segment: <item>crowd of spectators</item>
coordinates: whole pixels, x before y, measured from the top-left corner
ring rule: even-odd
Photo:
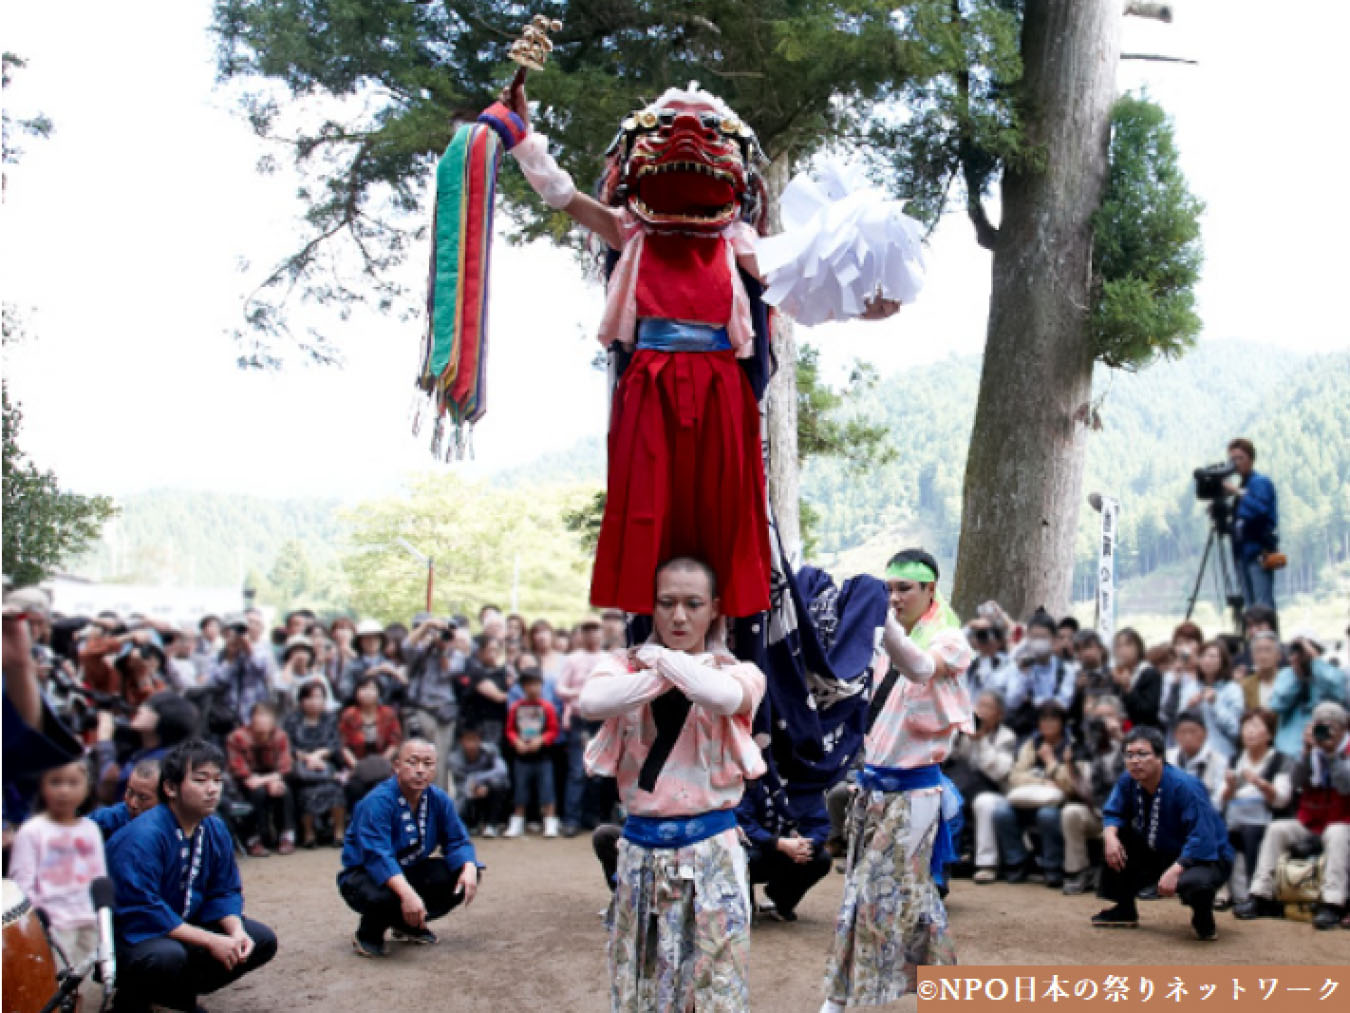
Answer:
[[[1347,923],[1347,878],[1350,874],[1350,735],[1347,731],[1350,680],[1316,635],[1300,631],[1282,641],[1273,610],[1255,605],[1244,614],[1244,636],[1209,636],[1192,621],[1176,625],[1170,641],[1148,647],[1135,629],[1119,629],[1110,645],[1069,617],[1057,620],[1042,610],[1018,624],[991,602],[965,628],[976,658],[967,674],[977,717],[973,734],[958,734],[945,769],[963,793],[968,814],[958,875],[971,875],[977,884],[1037,882],[1071,895],[1095,890],[1102,875],[1103,808],[1125,769],[1121,742],[1132,727],[1154,727],[1165,736],[1167,763],[1196,777],[1226,826],[1238,859],[1216,905],[1242,918],[1283,915],[1276,882],[1284,862],[1320,856],[1317,902],[1302,909],[1319,929]],[[1156,888],[1146,886],[1140,897],[1156,898]]]
[[[87,811],[105,839],[156,803],[160,759],[190,737],[214,742],[228,759],[222,814],[240,851],[255,858],[342,843],[348,816],[367,793],[389,777],[401,741],[414,735],[436,745],[436,783],[450,793],[469,832],[484,836],[570,836],[595,827],[597,855],[611,857],[620,819],[613,781],[586,775],[583,750],[598,726],[577,714],[577,699],[596,664],[626,643],[625,616],[611,611],[563,629],[484,606],[475,620],[418,613],[407,626],[292,611],[272,630],[257,609],[177,627],[144,616],[50,616],[41,594],[21,599],[43,698],[87,747],[84,761],[49,771],[29,792],[5,791],[6,848],[15,841],[12,873],[78,950],[87,924],[66,915],[73,900],[39,880],[44,853],[90,833],[78,820]],[[1347,926],[1347,880],[1350,876],[1350,685],[1341,665],[1310,632],[1281,638],[1273,610],[1249,608],[1243,636],[1208,635],[1193,622],[1179,623],[1168,642],[1148,645],[1134,629],[1122,629],[1105,645],[1096,632],[1039,611],[1020,623],[989,602],[964,627],[976,657],[967,675],[976,717],[972,733],[957,735],[944,769],[965,798],[964,829],[951,875],[1087,893],[1103,886],[1103,811],[1125,768],[1122,744],[1131,728],[1154,727],[1166,738],[1166,763],[1199,779],[1238,856],[1216,905],[1242,919],[1282,915],[1290,861],[1317,861],[1317,899],[1292,909],[1321,929]],[[789,799],[791,833],[751,784],[738,814],[755,882],[769,882],[767,909],[789,921],[800,895],[827,873],[841,838],[837,795]]]

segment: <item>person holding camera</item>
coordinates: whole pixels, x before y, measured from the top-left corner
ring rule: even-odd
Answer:
[[[455,685],[456,677],[464,670],[466,659],[455,647],[455,626],[421,611],[414,618],[414,628],[403,644],[403,653],[407,666],[408,683],[402,712],[403,724],[410,736],[420,735],[431,740],[436,748],[438,765],[434,783],[453,795],[455,787],[449,781],[448,758],[455,745],[455,729],[460,710]]]
[[[1072,703],[1075,690],[1075,670],[1055,653],[1054,642],[1057,635],[1057,625],[1053,617],[1043,610],[1038,610],[1026,623],[1026,637],[1014,654],[1014,663],[1005,674],[1006,722],[1023,742],[1037,729],[1039,707],[1049,700],[1055,700],[1067,711]]]
[[[1087,750],[1087,762],[1075,768],[1080,778],[1076,790],[1078,800],[1066,802],[1060,811],[1061,831],[1064,842],[1064,878],[1062,892],[1068,896],[1086,892],[1092,886],[1093,872],[1089,859],[1088,840],[1102,838],[1102,812],[1108,798],[1124,770],[1124,759],[1120,748],[1124,735],[1125,708],[1117,697],[1108,695],[1095,697],[1087,706],[1085,722],[1085,739]]]
[[[973,699],[988,689],[1002,694],[1005,689],[1003,679],[1008,660],[1006,627],[1002,624],[991,608],[992,602],[979,606],[979,614],[966,625],[966,635],[975,655],[967,674],[968,689]]]
[[[1316,929],[1332,929],[1345,916],[1350,893],[1350,721],[1345,708],[1336,702],[1325,701],[1317,705],[1303,733],[1302,749],[1294,764],[1291,779],[1294,790],[1300,794],[1296,819],[1278,819],[1270,823],[1262,840],[1247,900],[1235,907],[1234,913],[1237,918],[1280,917],[1284,907],[1276,900],[1274,878],[1278,861],[1286,854],[1314,855],[1320,850],[1326,857],[1318,909],[1312,921]]]
[[[234,726],[247,724],[254,705],[260,702],[270,702],[273,690],[272,679],[268,663],[255,649],[249,638],[249,623],[242,615],[226,616],[224,623],[226,641],[219,659],[209,678],[209,687],[216,695],[221,708],[228,713]]]
[[[1277,714],[1279,721],[1275,743],[1277,750],[1296,760],[1302,753],[1305,745],[1304,734],[1316,707],[1324,701],[1334,702],[1343,706],[1347,704],[1346,677],[1342,671],[1322,660],[1318,643],[1308,635],[1295,637],[1288,647],[1288,665],[1279,672],[1265,705]]]
[[[1245,438],[1235,438],[1228,446],[1229,460],[1236,472],[1237,480],[1226,487],[1238,500],[1233,512],[1231,530],[1234,559],[1246,603],[1275,609],[1273,557],[1278,547],[1277,527],[1278,523],[1277,498],[1274,483],[1267,477],[1253,470],[1257,452],[1252,442]]]

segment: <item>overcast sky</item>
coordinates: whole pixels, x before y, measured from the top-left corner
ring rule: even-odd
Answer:
[[[5,354],[6,377],[25,414],[24,448],[76,491],[124,493],[166,485],[249,493],[360,496],[390,491],[408,472],[430,466],[426,436],[412,438],[408,425],[421,324],[364,314],[333,330],[346,360],[343,369],[294,366],[279,373],[239,372],[228,331],[239,324],[241,299],[260,271],[297,244],[299,208],[288,175],[259,176],[254,165],[268,150],[236,112],[234,93],[215,88],[209,0],[162,0],[128,4],[69,0],[4,6],[4,48],[29,60],[9,96],[15,116],[44,112],[56,125],[51,140],[25,140],[22,164],[10,167],[3,221],[3,298],[20,307],[30,338]],[[1206,266],[1198,297],[1206,341],[1255,340],[1299,352],[1350,348],[1343,296],[1350,215],[1340,197],[1342,53],[1350,18],[1340,2],[1305,4],[1294,19],[1266,0],[1179,0],[1171,27],[1127,19],[1125,51],[1176,54],[1200,65],[1125,62],[1120,87],[1146,85],[1174,116],[1185,170],[1208,209],[1204,221]],[[475,472],[522,462],[604,430],[604,377],[591,367],[601,292],[583,278],[571,254],[544,246],[509,248],[501,242],[494,252],[488,415],[475,434]],[[886,323],[833,326],[802,333],[820,344],[831,376],[860,356],[886,372],[982,349],[990,265],[960,214],[940,226],[930,252],[930,281],[919,302]],[[332,323],[314,310],[300,309],[292,325]],[[410,277],[424,274],[419,252]]]

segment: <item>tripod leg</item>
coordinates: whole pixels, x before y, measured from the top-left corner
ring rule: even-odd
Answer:
[[[1211,526],[1193,588],[1188,602],[1185,618],[1188,622],[1193,612],[1200,590],[1210,554],[1216,539],[1216,530]]]

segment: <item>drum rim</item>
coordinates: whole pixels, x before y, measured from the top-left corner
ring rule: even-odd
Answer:
[[[4,912],[2,920],[0,920],[0,927],[6,927],[18,921],[29,913],[32,909],[31,901],[26,896],[21,894],[20,901],[16,906]]]

